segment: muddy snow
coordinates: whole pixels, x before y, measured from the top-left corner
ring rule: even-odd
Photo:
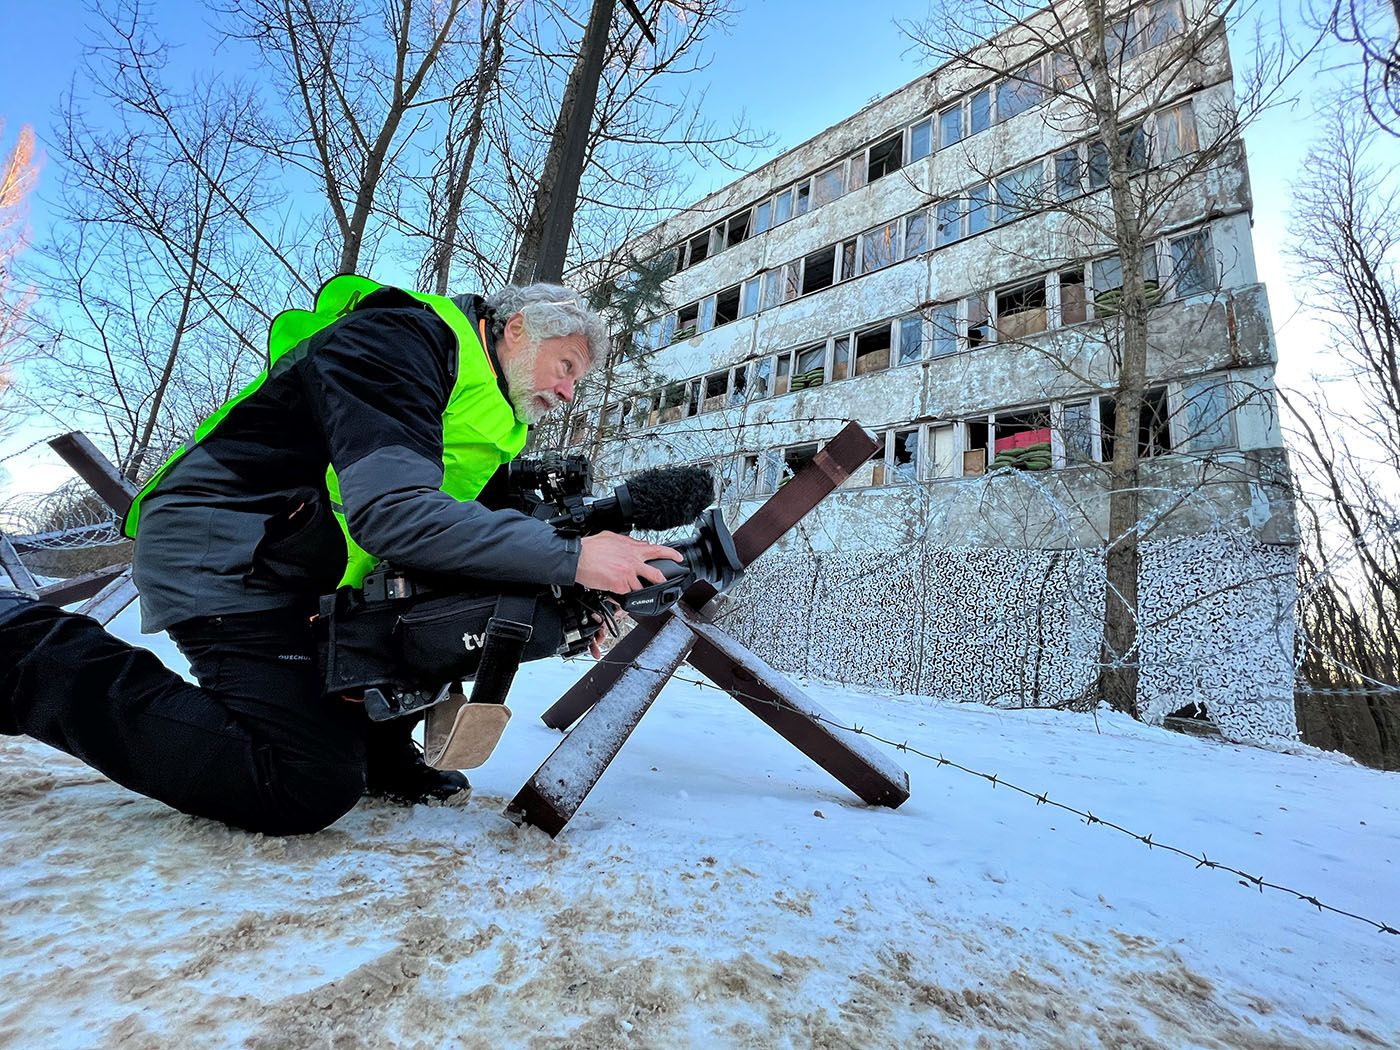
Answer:
[[[1385,1047],[1400,1044],[1400,939],[1254,888],[908,753],[892,753],[910,773],[913,798],[897,811],[867,808],[726,696],[679,681],[668,687],[557,841],[502,817],[503,806],[561,739],[537,715],[587,668],[550,661],[523,669],[510,700],[516,715],[465,806],[403,808],[367,800],[327,832],[300,839],[266,839],[174,813],[115,786],[62,754],[17,737],[0,740],[0,1042],[16,1047],[679,1047]],[[812,698],[840,719],[948,757],[1357,912],[1400,926],[1400,780],[1309,750],[1286,754],[1189,739],[1110,716],[1014,712],[809,686]],[[139,639],[177,663],[164,639]],[[129,613],[118,628],[137,639]]]

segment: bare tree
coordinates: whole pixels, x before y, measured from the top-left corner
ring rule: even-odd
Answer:
[[[1361,72],[1360,97],[1366,111],[1374,122],[1392,136],[1400,136],[1400,5],[1391,0],[1389,4],[1368,0],[1319,0],[1313,5],[1312,14],[1317,25],[1354,54]]]
[[[395,218],[404,175],[400,162],[431,125],[429,110],[444,103],[438,68],[445,51],[458,45],[454,33],[467,0],[382,0],[373,4],[355,0],[231,0],[228,31],[234,37],[255,43],[275,78],[284,107],[248,139],[260,152],[314,178],[327,212],[326,234],[339,253],[333,264],[335,273],[349,273],[373,262],[380,236],[397,225]]]
[[[1378,128],[1352,106],[1338,104],[1323,140],[1309,155],[1295,199],[1293,256],[1310,291],[1309,300],[1333,334],[1319,394],[1289,396],[1300,451],[1301,499],[1308,507],[1302,569],[1302,673],[1311,687],[1357,689],[1357,703],[1324,705],[1330,713],[1361,710],[1374,728],[1378,751],[1393,768],[1400,767],[1400,722],[1393,692],[1400,679],[1400,283],[1395,279],[1400,228],[1400,184],[1378,155]]]
[[[298,283],[295,260],[259,228],[259,217],[277,200],[255,157],[237,147],[242,130],[255,114],[255,100],[247,88],[208,79],[182,94],[163,83],[167,55],[135,3],[105,9],[82,83],[111,114],[100,125],[89,120],[79,95],[70,96],[55,146],[62,160],[59,232],[45,250],[43,333],[47,347],[29,403],[67,427],[81,422],[105,437],[125,476],[136,481],[257,367],[270,305],[284,300],[287,286]]]
[[[17,363],[19,342],[23,332],[23,321],[35,295],[31,287],[21,290],[16,287],[14,261],[26,244],[24,201],[37,182],[38,168],[33,129],[27,126],[21,128],[16,142],[6,155],[0,156],[0,405],[12,382],[10,368]],[[8,412],[0,416],[0,438],[14,418]],[[0,137],[5,123],[0,119]]]

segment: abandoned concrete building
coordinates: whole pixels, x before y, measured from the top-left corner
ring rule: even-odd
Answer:
[[[1106,148],[1091,130],[1074,26],[1031,20],[921,77],[697,203],[633,245],[637,257],[673,261],[665,312],[646,321],[630,361],[591,383],[571,424],[570,444],[598,441],[600,473],[613,477],[661,463],[713,463],[727,519],[741,522],[850,419],[881,438],[880,452],[747,575],[725,614],[725,625],[781,670],[913,694],[1016,705],[1074,704],[1091,695],[1100,665],[1112,434],[1122,269],[1111,231]],[[1139,578],[1140,706],[1150,721],[1183,711],[1209,719],[1230,739],[1296,734],[1292,703],[1295,524],[1273,385],[1276,350],[1266,295],[1255,274],[1246,155],[1234,127],[1234,84],[1224,31],[1190,0],[1131,4],[1108,34],[1120,133],[1145,234],[1142,264],[1149,298],[1149,387],[1140,425],[1142,565]]]

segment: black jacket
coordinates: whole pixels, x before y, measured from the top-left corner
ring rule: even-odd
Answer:
[[[362,547],[400,567],[470,579],[567,585],[574,582],[580,544],[559,537],[549,525],[514,511],[495,511],[442,493],[442,414],[456,379],[457,349],[453,332],[429,308],[399,290],[385,289],[368,296],[356,310],[281,358],[257,391],[234,407],[214,432],[177,462],[142,506],[132,569],[141,597],[143,631],[155,631],[195,617],[310,605],[318,595],[334,590],[345,570],[346,547],[324,483],[328,464],[335,467],[350,533]]]

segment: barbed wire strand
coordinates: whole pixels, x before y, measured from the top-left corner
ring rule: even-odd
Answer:
[[[990,783],[993,788],[1003,786],[1018,794],[1035,800],[1037,805],[1046,805],[1077,816],[1090,826],[1099,826],[1119,832],[1153,849],[1159,849],[1195,862],[1196,869],[1205,868],[1227,872],[1240,878],[1243,885],[1256,887],[1261,893],[1269,889],[1289,895],[1318,909],[1369,925],[1379,932],[1400,936],[1400,930],[1390,924],[1326,904],[1316,896],[1269,880],[1208,857],[1203,851],[1199,854],[1156,840],[1152,834],[1139,834],[1113,821],[1048,797],[1048,792],[1036,792],[1008,781],[998,775],[971,768],[939,754],[935,755],[910,744],[908,740],[898,741],[870,732],[861,726],[847,725],[814,712],[803,712],[825,725],[861,736],[933,762],[940,768],[949,767]],[[670,679],[783,709],[779,702],[740,690],[731,690],[706,681],[668,672],[665,668],[646,667],[638,662],[609,661],[606,656],[597,663],[631,667],[647,672],[667,675]]]

